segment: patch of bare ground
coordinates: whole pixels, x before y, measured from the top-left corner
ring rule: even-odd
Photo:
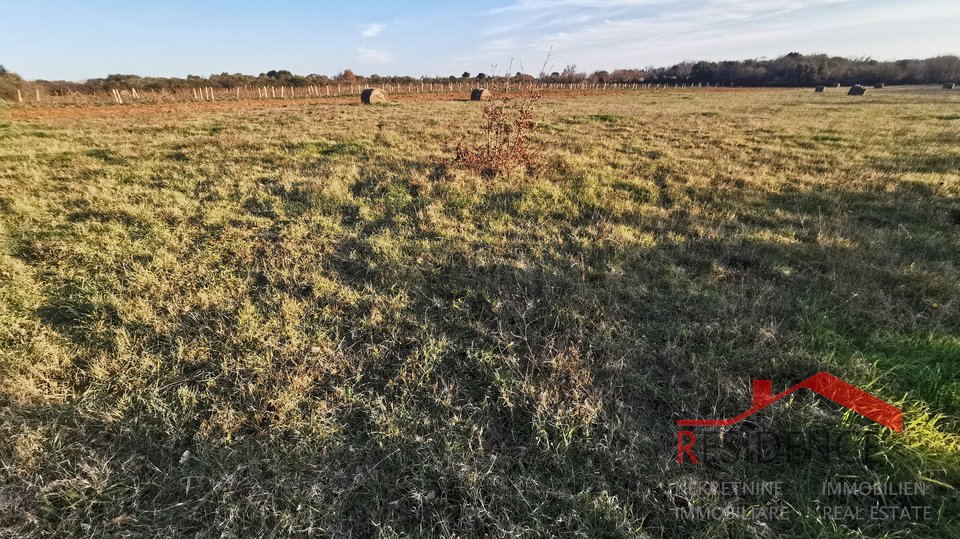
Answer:
[[[305,104],[326,104],[359,105],[359,98],[355,96],[340,96],[338,97],[254,100],[185,102],[179,103],[134,104],[96,106],[32,107],[16,108],[10,114],[11,118],[23,120],[69,119],[142,116],[267,108],[281,108],[297,106]],[[648,95],[662,92],[717,93],[736,93],[771,90],[758,88],[708,88],[696,89],[670,88],[657,90],[543,90],[543,96],[549,98],[626,95]],[[391,102],[401,103],[439,101],[470,100],[470,94],[466,92],[448,92],[444,93],[428,93],[394,94],[390,96]]]

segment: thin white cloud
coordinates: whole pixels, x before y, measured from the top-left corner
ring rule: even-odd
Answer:
[[[389,64],[394,62],[394,54],[388,51],[381,49],[376,49],[364,47],[357,48],[357,58],[362,62],[370,64]]]
[[[519,0],[512,5],[488,12],[493,15],[500,14],[508,16],[508,20],[487,29],[489,34],[521,32],[528,33],[532,30],[538,30],[568,33],[578,31],[585,26],[611,22],[643,21],[652,22],[663,19],[682,22],[689,25],[722,21],[747,21],[779,14],[801,11],[829,4],[856,4],[857,0],[718,0],[670,2],[658,0]]]
[[[603,8],[612,8],[633,7],[662,4],[668,4],[671,0],[519,0],[510,5],[490,10],[487,13],[518,12],[537,12],[546,10],[563,9],[572,7]]]
[[[486,13],[494,14],[504,12],[530,12],[561,11],[573,8],[588,8],[592,10],[627,9],[655,6],[674,6],[682,10],[693,10],[711,6],[721,7],[728,10],[751,9],[796,9],[815,4],[844,3],[861,3],[863,0],[688,0],[684,1],[664,0],[517,0],[513,4],[490,10]]]
[[[501,61],[520,55],[535,57],[553,46],[552,58],[559,64],[578,63],[582,68],[639,67],[684,59],[739,59],[767,54],[784,54],[791,51],[816,52],[862,51],[865,55],[889,49],[880,45],[897,41],[897,33],[881,32],[880,28],[902,21],[905,35],[919,30],[945,18],[956,20],[960,5],[948,0],[926,0],[921,10],[892,0],[867,2],[860,0],[685,0],[669,2],[665,0],[518,0],[507,6],[486,12],[485,38],[472,51],[456,60],[463,62]],[[534,58],[524,58],[529,65]]]
[[[361,35],[365,37],[372,37],[377,35],[385,29],[384,25],[376,23],[372,23],[370,24],[364,25],[362,30]]]
[[[801,10],[788,6],[789,2],[735,2],[723,1],[693,12],[663,13],[656,17],[601,21],[580,27],[535,38],[532,43],[555,43],[573,48],[616,44],[629,45],[643,45],[670,37],[664,45],[679,46],[687,42],[712,42],[724,39],[748,42],[753,35],[767,37],[812,34],[826,28],[868,27],[873,24],[891,21],[932,20],[942,16],[911,10],[907,6],[849,12]],[[729,3],[737,3],[747,8],[739,11],[727,9]],[[960,9],[953,9],[955,15]]]

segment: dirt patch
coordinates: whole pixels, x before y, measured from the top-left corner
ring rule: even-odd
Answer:
[[[97,118],[162,115],[236,109],[257,109],[287,107],[315,104],[359,105],[359,98],[354,96],[344,97],[255,100],[138,104],[90,106],[36,107],[14,109],[10,114],[10,118],[26,120]],[[665,91],[696,92],[738,92],[760,90],[759,88],[702,88],[694,89],[671,88],[664,90],[649,89],[639,90],[543,90],[543,96],[551,98],[608,95],[633,95],[657,93]],[[470,100],[470,92],[447,92],[445,93],[429,93],[395,94],[390,96],[391,101],[400,103],[409,102]]]

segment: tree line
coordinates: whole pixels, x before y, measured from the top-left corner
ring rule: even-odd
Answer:
[[[792,52],[778,58],[712,62],[706,61],[684,62],[668,67],[653,66],[642,69],[599,70],[589,74],[578,71],[574,63],[560,71],[541,73],[536,77],[522,73],[495,76],[482,73],[427,77],[359,75],[350,70],[345,70],[330,77],[316,74],[296,75],[287,70],[273,70],[257,75],[223,73],[204,77],[189,74],[186,78],[166,77],[145,77],[129,74],[111,74],[104,78],[95,78],[80,82],[39,80],[27,81],[0,66],[0,98],[17,99],[17,92],[65,93],[74,92],[84,93],[107,92],[114,90],[172,90],[207,87],[218,88],[285,86],[299,87],[344,84],[380,84],[521,82],[535,81],[561,83],[694,83],[745,86],[805,86],[835,84],[938,84],[946,82],[960,82],[960,58],[950,55],[921,59],[878,61],[867,57],[849,58],[820,54],[808,55]]]
[[[665,83],[674,82],[715,84],[741,86],[808,86],[838,83],[843,85],[884,83],[892,85],[915,84],[939,84],[949,82],[960,82],[960,58],[951,55],[920,59],[888,61],[878,61],[867,57],[857,58],[831,57],[825,54],[805,55],[796,52],[792,52],[776,59],[709,62],[685,62],[669,67],[647,68],[645,81]]]

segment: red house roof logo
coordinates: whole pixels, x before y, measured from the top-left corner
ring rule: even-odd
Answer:
[[[731,419],[713,420],[677,420],[677,426],[730,426],[740,421],[801,388],[806,388],[897,432],[902,432],[902,411],[898,408],[824,371],[817,374],[777,395],[772,394],[772,380],[753,380],[753,407],[745,412]]]

